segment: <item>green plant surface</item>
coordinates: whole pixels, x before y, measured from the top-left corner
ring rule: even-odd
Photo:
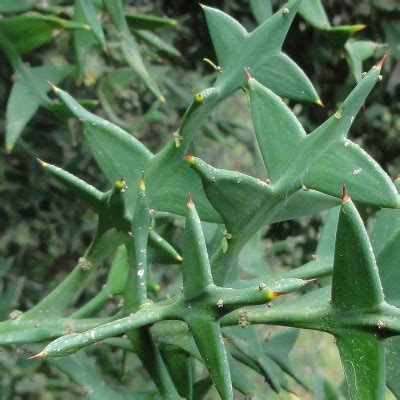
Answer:
[[[62,123],[74,121],[80,126],[89,149],[108,183],[108,191],[72,174],[65,169],[38,159],[44,178],[66,189],[71,201],[82,200],[93,214],[91,242],[72,270],[37,302],[18,311],[6,303],[18,304],[24,283],[7,276],[10,270],[6,262],[0,271],[0,311],[5,320],[0,323],[0,345],[17,346],[31,355],[27,363],[50,374],[57,369],[67,375],[91,398],[195,399],[208,398],[232,399],[239,394],[248,397],[290,398],[294,386],[319,398],[335,398],[342,390],[321,377],[310,383],[291,357],[301,329],[324,332],[334,336],[345,377],[348,396],[356,400],[384,400],[387,388],[399,397],[398,364],[400,324],[398,267],[399,257],[399,180],[393,182],[381,166],[348,136],[355,119],[373,88],[382,80],[381,72],[388,53],[366,73],[340,106],[327,120],[307,133],[294,112],[279,96],[322,105],[316,91],[305,73],[281,48],[301,1],[291,0],[273,15],[268,7],[258,17],[259,26],[249,33],[238,21],[213,7],[203,7],[218,62],[212,78],[204,79],[206,89],[198,91],[162,148],[154,152],[134,134],[88,110],[68,92],[51,83],[55,100],[48,98],[42,80],[53,73],[60,83],[66,75],[47,66],[29,68],[23,64],[17,39],[1,29],[2,48],[13,68],[23,77],[15,83],[7,104],[25,94],[29,102],[22,120],[8,140],[9,151],[39,106],[57,109]],[[87,23],[92,30],[76,30],[74,38],[78,56],[78,80],[84,80],[86,54],[92,45],[123,59],[131,67],[108,74],[109,84],[133,71],[146,88],[162,102],[164,97],[139,49],[137,39],[177,57],[174,47],[148,30],[173,25],[172,20],[132,13],[127,18],[122,1],[91,2],[76,0],[72,11],[76,29]],[[244,140],[260,179],[245,173],[213,166],[197,155],[199,131],[206,126],[211,132],[218,124],[212,112],[227,105],[223,101],[243,88],[254,127],[254,135]],[[267,226],[314,214],[329,210],[313,261],[292,270],[274,270],[265,264],[262,242]],[[299,10],[323,30],[328,20],[322,7]],[[329,35],[343,46],[354,27],[329,27]],[[366,215],[379,208],[370,240],[356,205]],[[142,365],[149,379],[142,383],[133,365]],[[275,251],[286,249],[289,239],[274,243]],[[186,91],[175,90],[176,97],[187,105]],[[110,18],[106,30],[100,20],[100,11]],[[270,325],[286,328],[267,336]],[[261,2],[251,1],[252,11],[262,10]],[[61,25],[58,16],[39,19]],[[225,131],[234,130],[234,121],[225,121]],[[209,134],[224,147],[224,136]],[[126,374],[127,379],[135,375],[133,385],[120,380]],[[109,29],[115,33],[112,47],[108,41]],[[113,378],[112,384],[104,383],[103,374]],[[103,103],[110,100],[102,87]],[[38,98],[29,98],[33,87]],[[45,42],[36,38],[37,47]],[[322,287],[314,285],[324,278]]]

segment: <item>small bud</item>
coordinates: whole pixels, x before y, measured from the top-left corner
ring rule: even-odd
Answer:
[[[269,301],[273,300],[278,297],[284,294],[285,293],[281,292],[268,291],[266,297],[267,295],[267,300]]]
[[[227,240],[231,240],[232,238],[232,234],[231,234],[226,231],[224,231],[224,236]]]
[[[144,173],[143,171],[139,186],[141,192],[144,193],[146,189],[145,188],[145,184]]]
[[[219,299],[217,302],[217,306],[218,308],[222,308],[224,304],[224,303],[223,299]]]
[[[379,75],[374,79],[379,82],[383,80],[383,79],[382,75]]]
[[[335,114],[334,113],[334,117],[337,119],[340,119],[342,116],[342,109],[338,109],[340,110],[337,110]]]
[[[195,163],[196,157],[193,156],[189,154],[186,154],[185,156],[186,160],[190,163],[188,164],[194,165]]]
[[[282,9],[283,16],[284,15],[288,15],[289,13],[289,9],[285,7],[285,8]]]
[[[362,72],[361,77],[364,78],[367,76],[367,72]]]
[[[19,310],[14,310],[10,312],[9,317],[11,320],[15,320],[22,316],[23,312]]]
[[[183,140],[183,136],[181,136],[178,132],[174,132],[173,135],[175,143],[175,145],[178,149],[179,148],[182,140]]]
[[[244,329],[248,327],[250,324],[248,320],[248,312],[245,310],[243,309],[239,311],[238,322],[238,326]]]
[[[261,291],[265,289],[266,288],[266,284],[262,282],[261,282],[258,287],[258,290]]]
[[[200,92],[201,93],[197,93],[194,97],[194,100],[199,103],[201,103],[203,101],[204,97],[204,95]]]
[[[83,257],[80,257],[78,260],[78,267],[80,267],[83,271],[87,271],[91,269],[92,265],[92,263],[87,259]]]
[[[116,190],[121,191],[119,192],[124,193],[128,187],[127,186],[125,180],[122,178],[116,181],[114,186]]]

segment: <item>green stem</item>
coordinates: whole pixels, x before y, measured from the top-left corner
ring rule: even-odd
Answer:
[[[163,319],[164,316],[162,307],[153,306],[145,306],[136,313],[123,318],[106,323],[78,334],[78,333],[71,334],[60,337],[51,343],[42,351],[41,356],[56,357],[72,354],[83,348],[110,337],[117,336],[143,326],[152,324]]]
[[[25,320],[21,318],[5,321],[0,323],[0,345],[13,344],[36,343],[50,340],[72,332],[82,332],[105,323],[110,322],[114,318],[102,318],[80,319],[63,318],[41,319],[35,319]]]
[[[183,152],[187,152],[195,134],[201,126],[205,120],[211,113],[214,109],[223,99],[220,95],[219,91],[213,88],[204,89],[201,93],[196,94],[194,100],[187,110],[182,120],[179,130],[179,135],[183,137],[182,145],[181,145]]]
[[[97,293],[94,297],[80,308],[70,315],[71,318],[84,318],[89,317],[101,309],[104,304],[107,300],[110,293],[107,289],[103,289]]]
[[[239,322],[245,319],[246,323],[251,324],[276,325],[297,328],[326,331],[326,325],[321,322],[320,328],[316,323],[316,321],[322,321],[325,312],[318,310],[314,310],[308,314],[302,314],[297,310],[286,312],[282,312],[282,307],[276,308],[272,307],[268,308],[264,306],[260,307],[256,306],[256,307],[237,310],[221,318],[220,322],[222,326],[227,326],[238,325]]]

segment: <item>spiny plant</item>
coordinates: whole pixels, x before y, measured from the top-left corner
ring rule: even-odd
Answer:
[[[375,161],[347,137],[353,121],[373,87],[382,79],[380,73],[385,57],[369,70],[336,112],[313,132],[307,134],[293,113],[278,95],[320,103],[318,95],[300,68],[281,52],[282,44],[300,3],[292,0],[249,34],[236,20],[216,9],[204,7],[208,24],[218,60],[218,77],[213,86],[195,95],[177,131],[165,148],[155,155],[131,135],[115,125],[87,111],[65,91],[53,85],[53,92],[82,124],[92,153],[111,185],[109,192],[102,192],[70,173],[44,161],[38,162],[50,175],[88,204],[98,215],[97,229],[92,242],[71,273],[36,305],[26,312],[12,312],[9,320],[0,323],[0,343],[6,345],[18,344],[35,354],[30,358],[52,364],[85,388],[91,399],[152,398],[153,394],[134,394],[105,385],[84,349],[101,341],[108,346],[137,354],[163,398],[203,398],[213,384],[222,399],[233,399],[233,388],[246,395],[254,394],[260,384],[249,380],[243,369],[244,365],[259,374],[275,392],[291,391],[288,375],[309,390],[308,384],[287,357],[301,328],[327,332],[335,336],[351,399],[384,399],[385,384],[398,396],[400,312],[398,305],[399,216],[400,198],[395,185]],[[216,168],[190,153],[196,132],[217,105],[241,88],[248,95],[257,142],[268,177],[265,181],[240,173]],[[309,264],[264,280],[242,280],[239,256],[245,246],[265,225],[331,209],[314,261]],[[155,292],[149,267],[153,262],[181,265],[182,289],[163,297]],[[90,277],[112,253],[113,259],[106,283],[96,296],[84,305],[76,303]],[[379,212],[371,243],[351,197],[357,204],[387,208]],[[181,246],[173,244],[167,230],[160,229],[166,221],[176,220],[177,216],[185,216],[184,236]],[[264,342],[256,324],[292,327]],[[119,296],[122,301],[115,313],[101,318],[96,315],[105,306],[110,295]],[[192,367],[193,358],[201,361],[209,373],[201,378]],[[330,286],[311,288],[316,278],[332,275]],[[208,242],[205,237],[202,222],[213,223],[215,232]],[[265,306],[278,297],[282,297],[273,308]],[[309,289],[306,294],[284,295]],[[40,350],[36,344],[50,342]],[[288,74],[282,81],[281,70]]]
[[[125,13],[122,1],[103,1],[75,0],[72,8],[49,3],[42,5],[32,1],[11,2],[7,1],[0,4],[0,13],[8,15],[0,20],[0,49],[15,72],[13,76],[14,83],[8,100],[6,112],[6,151],[11,152],[22,132],[39,108],[43,107],[53,112],[60,122],[67,126],[65,122],[70,116],[70,112],[59,103],[49,98],[47,93],[50,89],[47,83],[49,80],[57,84],[61,82],[68,76],[74,73],[77,86],[83,84],[89,87],[95,84],[101,76],[102,69],[94,71],[88,59],[97,50],[104,53],[107,57],[120,63],[124,62],[129,65],[131,74],[135,74],[160,101],[164,103],[164,98],[158,85],[148,70],[139,48],[138,39],[157,50],[175,57],[180,56],[179,51],[150,30],[159,27],[176,25],[176,20],[135,13]],[[63,60],[33,67],[23,62],[23,57],[51,42],[63,31],[72,31],[73,44],[77,65],[72,65]],[[107,27],[110,32],[106,35],[100,17],[108,15],[110,22]],[[79,100],[85,106],[95,106],[98,101],[86,100]],[[70,14],[71,19],[59,18]],[[17,12],[23,13],[8,16]]]
[[[361,80],[362,70],[362,62],[374,55],[375,50],[383,45],[367,40],[353,40],[352,37],[358,32],[364,30],[367,26],[363,24],[333,26],[330,22],[323,4],[321,0],[303,1],[299,8],[299,14],[312,26],[326,35],[333,44],[342,50],[352,72],[357,81]],[[272,15],[272,1],[250,0],[250,6],[256,20],[260,23]]]

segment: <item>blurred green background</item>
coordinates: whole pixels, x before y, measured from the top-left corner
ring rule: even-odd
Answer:
[[[52,28],[50,37],[42,45],[21,53],[23,64],[27,69],[43,66],[72,67],[60,85],[98,114],[120,125],[141,140],[155,152],[172,139],[180,120],[194,93],[211,85],[216,73],[203,58],[216,61],[201,7],[193,0],[124,1],[127,15],[143,14],[171,18],[162,26],[143,29],[136,18],[127,18],[130,28],[140,47],[140,53],[150,74],[154,78],[166,99],[164,104],[150,92],[118,49],[119,35],[106,13],[100,14],[106,46],[100,44],[93,34],[80,29]],[[106,188],[106,183],[90,155],[78,123],[55,108],[40,106],[26,125],[12,150],[0,146],[0,320],[6,319],[13,310],[27,310],[70,271],[90,241],[95,225],[95,214],[44,174],[35,161],[35,156],[55,164],[84,179],[100,189]],[[394,180],[400,169],[400,30],[400,3],[395,0],[324,0],[323,4],[332,25],[366,24],[366,28],[356,33],[345,46],[333,42],[323,30],[317,29],[300,16],[296,17],[283,48],[305,71],[317,89],[326,108],[291,101],[290,105],[308,132],[333,113],[356,83],[357,67],[349,63],[352,40],[374,41],[372,55],[362,63],[367,71],[387,50],[391,51],[383,71],[383,79],[370,96],[351,130],[351,137],[379,162]],[[213,165],[257,175],[257,158],[246,95],[238,93],[222,104],[204,127],[195,144],[195,152]],[[85,393],[65,376],[46,364],[27,361],[23,349],[0,348],[0,399],[65,399],[76,398]],[[250,257],[267,271],[295,267],[311,260],[318,239],[321,216],[274,224],[265,231],[260,247]],[[295,363],[316,391],[312,395],[299,388],[296,392],[300,398],[337,399],[342,378],[337,352],[330,337],[315,333],[302,332],[293,352]],[[70,20],[78,17],[73,1],[39,0],[0,0],[0,33],[19,32],[8,20],[24,13],[33,11],[49,16]],[[97,356],[106,380],[119,382],[121,368],[126,368],[122,383],[132,388],[148,389],[152,384],[142,379],[145,375],[136,359],[123,360],[120,352],[100,349]],[[3,42],[0,65],[0,136],[4,144],[12,88],[21,77],[5,55]],[[249,30],[255,29],[257,23],[248,0],[203,0],[204,4],[219,8],[236,18]],[[159,282],[165,287],[173,280],[177,270],[157,271]],[[27,106],[23,96],[13,103],[14,113],[23,113]],[[33,34],[26,24],[20,33],[25,41]],[[373,209],[361,211],[373,223]],[[95,293],[95,281],[87,294],[88,298]],[[258,398],[274,398],[271,391]],[[273,1],[274,9],[284,2]],[[211,392],[208,398],[217,398]]]

